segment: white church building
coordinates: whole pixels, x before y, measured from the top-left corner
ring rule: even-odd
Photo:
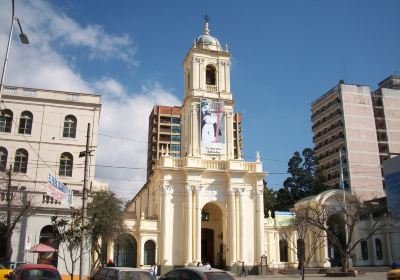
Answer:
[[[276,218],[264,217],[263,180],[266,175],[259,154],[255,155],[255,162],[249,162],[234,157],[233,126],[234,101],[230,83],[230,61],[231,55],[227,48],[222,48],[220,42],[210,34],[208,23],[206,21],[203,34],[196,39],[183,61],[184,79],[184,93],[181,121],[181,158],[170,156],[167,146],[144,186],[131,201],[126,209],[125,218],[129,231],[108,245],[108,258],[112,258],[117,266],[147,267],[157,262],[163,272],[179,266],[194,266],[203,261],[207,261],[214,267],[220,267],[233,270],[244,263],[251,272],[257,273],[262,255],[266,256],[269,268],[297,267],[297,260],[296,252],[287,247],[281,248],[281,237],[277,228]],[[400,257],[399,236],[382,233],[382,248],[393,248],[390,254],[386,250],[379,262],[373,258],[376,253],[376,242],[369,242],[370,260],[364,260],[357,255],[359,265],[386,264]],[[328,243],[324,246],[319,248],[310,266],[331,267]],[[326,202],[333,198],[339,191],[331,191],[326,194]],[[282,250],[286,250],[286,255],[282,259]],[[291,238],[296,238],[296,232]]]

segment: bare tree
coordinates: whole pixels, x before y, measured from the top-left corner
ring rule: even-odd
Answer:
[[[4,172],[0,172],[1,176],[0,195],[0,234],[5,240],[5,252],[4,261],[10,261],[13,252],[11,242],[12,236],[15,229],[18,224],[28,211],[31,205],[31,200],[28,192],[19,190],[16,188],[12,187],[12,165],[10,165],[10,168]]]
[[[311,213],[309,212],[307,207],[299,207],[294,211],[294,215],[292,219],[286,224],[282,226],[276,226],[277,230],[284,239],[288,242],[290,250],[292,250],[297,256],[299,263],[298,269],[300,270],[301,274],[301,279],[305,280],[305,267],[308,267],[310,263],[318,249],[324,246],[325,234],[322,230],[317,227],[311,225],[308,221],[308,217]],[[298,238],[294,239],[295,233],[297,233],[297,237]]]
[[[77,263],[80,259],[82,257],[80,249],[81,241],[81,235],[87,232],[86,227],[82,227],[82,220],[80,210],[72,210],[71,216],[64,217],[54,216],[52,218],[52,224],[55,230],[56,239],[57,239],[60,245],[59,258],[63,260],[67,271],[70,276],[70,279],[73,280],[73,276],[76,268]],[[84,255],[88,252],[83,252]]]
[[[370,238],[376,233],[384,228],[393,226],[394,221],[384,215],[373,217],[374,209],[366,203],[362,203],[355,195],[348,194],[346,200],[338,197],[328,203],[324,201],[323,196],[318,200],[311,203],[304,204],[300,204],[301,211],[308,213],[302,217],[305,223],[324,232],[332,246],[338,249],[340,254],[342,271],[349,272],[349,259],[352,253],[361,242]],[[366,233],[362,238],[356,238],[355,230],[359,224],[367,220],[369,221]],[[330,218],[334,216],[337,217],[339,221],[335,226]],[[337,228],[342,228],[343,234],[338,234]]]

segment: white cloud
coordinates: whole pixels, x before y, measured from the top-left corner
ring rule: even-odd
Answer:
[[[125,199],[131,198],[144,182],[146,175],[146,159],[147,143],[148,116],[154,104],[175,105],[179,103],[178,99],[156,82],[150,82],[142,86],[141,92],[130,92],[122,84],[112,77],[100,77],[88,80],[79,73],[69,57],[63,54],[64,49],[73,48],[83,52],[87,51],[92,59],[116,59],[130,65],[139,65],[134,57],[135,49],[132,45],[131,39],[127,35],[117,36],[107,33],[100,25],[91,25],[84,27],[48,3],[40,0],[33,1],[18,1],[16,7],[17,15],[21,18],[24,30],[29,36],[30,46],[22,45],[15,39],[12,45],[6,78],[6,84],[66,91],[93,92],[103,95],[103,103],[99,129],[101,134],[139,140],[141,141],[131,141],[114,138],[99,136],[99,147],[96,153],[97,164],[138,167],[138,170],[126,169],[119,169],[97,168],[96,175],[100,180],[109,182],[112,190]],[[0,61],[3,62],[8,33],[11,7],[3,4],[0,13]],[[113,180],[126,178],[132,181]],[[114,178],[105,180],[101,177]]]

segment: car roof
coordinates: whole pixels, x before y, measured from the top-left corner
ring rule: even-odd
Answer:
[[[141,271],[148,272],[147,270],[139,268],[125,267],[106,267],[103,269],[109,269],[121,271]]]
[[[218,269],[212,268],[208,268],[204,266],[202,267],[194,267],[186,266],[188,267],[177,268],[173,270],[182,270],[184,269],[193,271],[198,272],[226,272],[226,271]]]
[[[57,270],[57,268],[51,265],[45,264],[23,264],[18,267],[18,269],[26,270],[41,269],[53,270]]]

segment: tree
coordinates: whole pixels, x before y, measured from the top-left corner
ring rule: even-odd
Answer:
[[[92,243],[92,249],[97,253],[93,256],[92,269],[91,269],[93,273],[101,263],[106,264],[107,242],[116,239],[118,235],[122,234],[127,230],[123,218],[123,201],[117,198],[114,193],[107,191],[100,191],[93,194],[92,201],[88,206],[89,216],[89,221],[90,229],[89,234],[91,235]]]
[[[263,180],[264,189],[263,190],[264,208],[264,217],[266,217],[268,213],[269,210],[273,211],[275,209],[276,205],[276,193],[274,190],[267,187],[267,184],[265,180]]]
[[[70,275],[70,279],[73,280],[73,277],[78,260],[82,257],[80,249],[81,241],[81,236],[90,229],[90,226],[82,226],[82,217],[80,208],[72,211],[71,216],[59,217],[61,216],[52,216],[52,224],[55,230],[55,234],[56,238],[60,245],[59,258],[63,260],[68,274]],[[83,252],[84,254],[87,252]]]
[[[305,278],[305,267],[307,267],[318,249],[324,246],[324,236],[325,238],[324,232],[320,229],[308,223],[308,216],[312,213],[310,213],[307,208],[298,207],[294,212],[293,218],[287,224],[283,225],[275,225],[276,229],[283,238],[288,242],[290,250],[292,250],[297,256],[299,263],[299,269],[301,269],[302,280],[306,279]],[[297,239],[294,239],[295,233],[297,234]],[[308,234],[311,238],[306,239]]]
[[[307,215],[303,215],[304,222],[324,232],[331,245],[338,249],[341,257],[341,266],[343,272],[349,272],[349,259],[352,253],[361,242],[367,240],[380,230],[394,225],[394,221],[384,215],[375,215],[375,210],[369,202],[362,203],[358,198],[348,193],[346,201],[340,197],[335,197],[335,202],[326,203],[323,197],[312,203],[302,203],[298,204],[302,213],[307,213]],[[365,228],[367,228],[366,235],[357,239],[355,234],[355,230],[361,223],[365,223]],[[340,195],[344,191],[338,191]]]
[[[323,183],[323,178],[317,170],[317,160],[313,149],[309,148],[305,148],[301,154],[297,151],[293,154],[288,163],[288,168],[287,172],[291,175],[283,182],[283,188],[277,191],[277,204],[281,210],[288,210],[293,207],[296,202],[305,197],[320,193],[328,188]]]
[[[3,238],[1,247],[5,244],[4,257],[4,261],[11,261],[11,257],[13,252],[12,247],[11,241],[13,233],[15,229],[18,224],[28,211],[31,205],[31,199],[29,194],[25,191],[17,190],[12,188],[12,164],[10,167],[6,172],[7,173],[0,172],[3,175],[1,179],[3,183],[0,190],[4,197],[5,205],[1,204],[0,217],[0,236]]]

